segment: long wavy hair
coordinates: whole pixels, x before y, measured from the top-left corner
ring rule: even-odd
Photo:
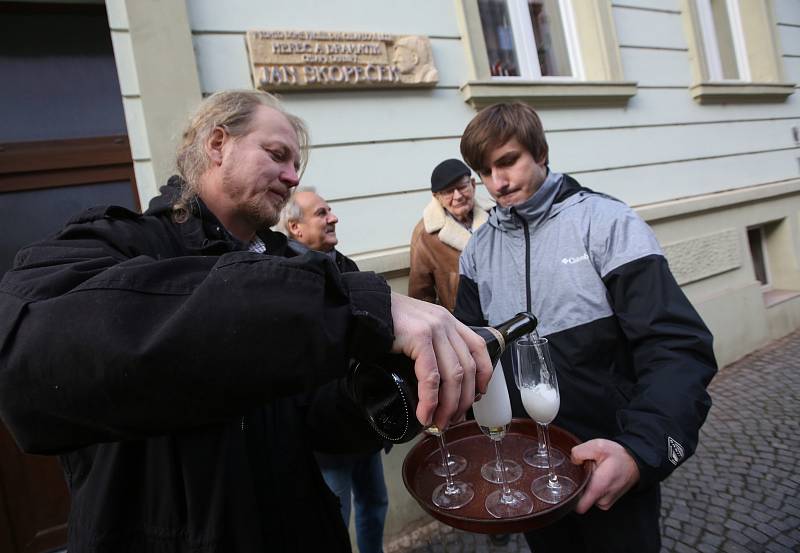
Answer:
[[[182,135],[181,142],[177,149],[176,162],[177,170],[183,181],[180,197],[173,207],[173,212],[177,221],[186,220],[190,211],[191,202],[198,195],[200,178],[209,167],[211,162],[205,150],[205,145],[215,128],[222,127],[234,138],[247,134],[251,130],[250,126],[254,114],[259,106],[265,106],[276,110],[283,114],[296,132],[300,148],[300,175],[308,162],[309,135],[305,122],[298,117],[288,113],[274,95],[254,90],[230,90],[216,93],[203,100],[191,118]]]

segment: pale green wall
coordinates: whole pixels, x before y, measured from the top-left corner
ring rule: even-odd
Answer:
[[[468,78],[467,55],[452,0],[416,0],[408,2],[345,0],[321,4],[307,0],[290,4],[273,0],[237,0],[226,4],[211,0],[187,1],[188,32],[193,43],[200,90],[205,95],[224,88],[252,87],[243,33],[253,29],[306,29],[369,31],[430,35],[441,82],[433,90],[399,90],[286,93],[282,96],[289,110],[308,120],[314,145],[304,183],[316,186],[340,216],[339,234],[343,251],[349,255],[388,252],[407,247],[410,234],[427,200],[430,169],[441,159],[458,156],[459,135],[475,111],[465,103],[458,89]],[[619,40],[624,79],[638,83],[638,90],[627,106],[569,109],[550,107],[539,109],[550,141],[552,168],[577,176],[585,185],[614,195],[635,206],[782,180],[797,176],[796,147],[791,138],[791,128],[800,122],[797,93],[783,103],[700,106],[690,98],[691,71],[678,0],[655,3],[641,0],[613,6],[612,13]],[[800,82],[800,30],[786,24],[778,28],[785,72],[788,81]],[[149,145],[148,132],[152,109],[131,105],[131,144]],[[793,11],[784,0],[776,2],[777,21],[791,20]],[[156,165],[143,196],[153,193],[161,177]],[[172,121],[165,121],[162,131],[179,132]],[[154,154],[142,147],[142,165]],[[136,68],[146,66],[146,59],[136,58]],[[135,90],[126,103],[135,104]],[[110,7],[125,0],[109,0]]]

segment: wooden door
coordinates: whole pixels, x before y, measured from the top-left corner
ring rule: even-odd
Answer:
[[[92,205],[115,204],[140,209],[105,5],[0,2],[0,187],[0,276],[11,267],[14,255],[21,246],[40,239],[62,227],[69,217]],[[70,496],[57,457],[22,454],[6,427],[0,422],[0,553],[43,553],[65,549]]]
[[[69,509],[69,497],[63,473],[59,464],[53,457],[26,455],[20,452],[7,429],[0,423],[0,552],[36,553],[60,549],[66,544],[67,520]]]

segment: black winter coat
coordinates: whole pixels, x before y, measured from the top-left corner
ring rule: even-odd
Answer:
[[[187,222],[178,225],[171,215],[172,191],[156,200],[144,216],[115,206],[90,210],[74,219],[56,236],[23,249],[0,284],[0,414],[22,449],[32,453],[60,454],[72,498],[69,526],[69,553],[145,551],[185,552],[350,551],[349,540],[335,498],[323,482],[311,450],[335,453],[374,450],[381,446],[348,395],[343,379],[350,357],[368,358],[388,350],[393,339],[389,286],[373,273],[340,274],[328,256],[312,253],[290,258],[284,236],[268,231],[260,234],[270,255],[250,253],[200,204]]]

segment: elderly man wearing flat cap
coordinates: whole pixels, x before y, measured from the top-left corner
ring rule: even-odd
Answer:
[[[471,175],[471,170],[459,159],[448,159],[435,166],[431,176],[431,191],[434,196],[423,212],[423,217],[413,231],[410,250],[410,269],[408,295],[414,298],[440,304],[452,311],[454,307],[459,280],[458,262],[460,254],[474,231],[488,219],[487,208],[475,199],[475,182]]]

